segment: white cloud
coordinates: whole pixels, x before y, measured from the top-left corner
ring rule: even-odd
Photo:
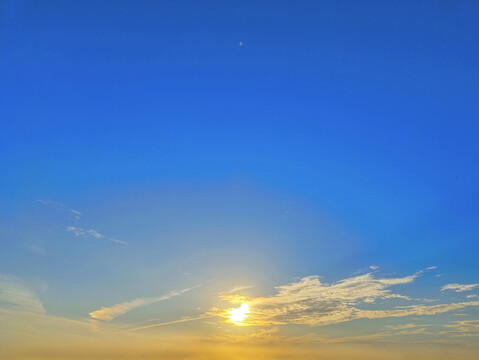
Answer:
[[[388,289],[390,286],[411,283],[419,275],[417,274],[401,278],[375,278],[371,273],[342,280],[330,285],[321,283],[319,276],[312,276],[306,277],[297,282],[278,287],[276,296],[248,299],[251,314],[247,322],[253,325],[276,324],[282,324],[291,323],[316,325],[327,324],[351,320],[358,317],[359,310],[354,306],[360,303],[371,303],[379,299],[388,299],[395,298],[410,299],[405,296],[393,293]],[[223,297],[233,302],[242,301],[235,295]],[[227,317],[229,313],[225,312],[221,316]]]
[[[382,303],[380,309],[375,309],[373,304],[380,300],[396,299],[411,300],[409,297],[392,292],[389,288],[393,286],[412,283],[422,272],[400,278],[377,278],[371,273],[342,280],[332,284],[325,284],[321,282],[318,276],[310,276],[293,283],[277,287],[277,293],[269,297],[248,298],[240,295],[227,295],[222,298],[236,304],[243,302],[248,302],[250,309],[250,316],[244,320],[244,324],[259,326],[289,324],[324,325],[360,319],[369,319],[418,315],[431,315],[443,313],[472,306],[479,306],[479,301],[447,304],[429,305],[415,305],[387,308]],[[228,309],[214,309],[213,313],[226,319],[230,316]]]
[[[80,227],[68,226],[65,230],[72,232],[78,237],[82,236],[83,237],[89,236],[98,239],[105,239],[113,242],[122,244],[127,245],[128,243],[124,241],[112,238],[104,235],[93,229],[85,229]]]
[[[93,229],[87,229],[77,226],[68,226],[66,230],[72,232],[78,237],[92,237],[98,239],[104,239],[120,244],[127,245],[128,243],[124,241],[113,238],[105,235]],[[81,220],[82,212],[71,208],[66,205],[59,202],[48,200],[36,199],[36,201],[46,206],[52,207],[62,212],[66,212],[75,219],[77,223]]]
[[[401,317],[415,315],[432,315],[439,314],[464,308],[472,306],[479,306],[479,301],[472,301],[470,302],[452,303],[448,304],[430,305],[413,305],[409,306],[397,307],[393,309],[385,310],[359,310],[357,313],[357,318],[366,318],[370,319],[392,317]]]
[[[160,301],[167,300],[180,295],[193,289],[200,285],[197,286],[177,291],[173,291],[167,294],[156,297],[151,297],[139,298],[129,301],[117,304],[107,307],[103,307],[98,310],[94,311],[88,314],[94,319],[99,320],[109,321],[134,309],[143,306],[149,305]]]
[[[68,213],[71,216],[76,220],[78,221],[81,219],[82,213],[80,211],[73,209],[62,203],[49,200],[36,199],[36,201],[46,206],[50,206],[55,208],[60,211]]]
[[[453,283],[455,284],[450,284],[446,285],[441,288],[441,291],[450,290],[452,290],[456,292],[461,292],[470,291],[479,286],[479,284],[461,284]]]

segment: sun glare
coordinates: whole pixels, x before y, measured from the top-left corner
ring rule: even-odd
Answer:
[[[230,316],[229,320],[237,325],[241,325],[245,318],[248,317],[249,311],[249,305],[246,303],[242,303],[240,307],[238,308],[234,308],[229,311]]]

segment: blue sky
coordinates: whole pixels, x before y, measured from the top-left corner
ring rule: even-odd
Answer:
[[[478,140],[479,48],[478,1],[229,1],[81,1],[5,1],[1,2],[0,109],[1,233],[0,272],[24,280],[37,291],[48,313],[80,318],[96,307],[205,283],[215,291],[249,283],[257,287],[249,296],[273,295],[273,288],[310,275],[322,275],[328,284],[350,277],[358,270],[377,265],[384,276],[403,277],[434,265],[438,276],[425,275],[410,285],[410,296],[455,300],[439,290],[450,283],[471,284],[478,283]],[[207,290],[200,290],[197,302],[210,307]],[[180,304],[170,311],[184,317]],[[477,319],[477,311],[467,319]]]

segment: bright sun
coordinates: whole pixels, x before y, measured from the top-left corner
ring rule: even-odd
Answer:
[[[229,320],[237,325],[241,325],[242,321],[248,316],[249,312],[249,305],[246,303],[242,303],[240,307],[238,308],[234,308],[229,311],[230,316]]]

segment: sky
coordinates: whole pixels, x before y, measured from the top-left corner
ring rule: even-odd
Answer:
[[[477,359],[479,338],[479,166],[479,61],[479,1],[448,1],[331,1],[117,1],[3,0],[0,5],[0,357],[19,360],[74,359],[338,359]]]

